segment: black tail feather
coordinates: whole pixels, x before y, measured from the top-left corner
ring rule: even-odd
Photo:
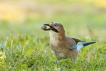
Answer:
[[[84,41],[83,46],[85,46],[96,43],[97,42],[85,42]]]

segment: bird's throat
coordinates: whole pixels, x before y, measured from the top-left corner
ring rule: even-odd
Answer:
[[[65,40],[65,35],[60,34],[53,31],[49,31],[50,37],[50,43],[55,43],[56,44],[57,43]]]

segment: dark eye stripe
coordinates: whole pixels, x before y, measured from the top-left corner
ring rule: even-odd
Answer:
[[[58,33],[58,30],[54,28],[51,28],[52,31],[53,29],[53,31]]]

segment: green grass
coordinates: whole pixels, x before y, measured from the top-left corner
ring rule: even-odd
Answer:
[[[80,51],[79,50],[79,55],[76,61],[74,62],[73,62],[69,59],[65,59],[58,61],[54,55],[51,52],[49,45],[49,33],[42,30],[39,28],[41,27],[43,23],[40,22],[40,23],[33,21],[30,20],[28,23],[30,22],[30,24],[24,24],[26,23],[20,24],[10,24],[7,22],[2,22],[1,26],[0,27],[1,28],[0,33],[1,33],[0,38],[0,71],[105,71],[106,69],[106,48],[105,39],[106,39],[102,33],[103,33],[105,28],[99,27],[101,28],[98,28],[99,24],[88,24],[90,27],[92,31],[96,36],[97,37],[93,36],[95,41],[96,40],[100,40],[95,44],[91,45],[84,48]],[[76,23],[77,24],[63,24],[65,28],[66,32],[67,35],[73,37],[88,41],[93,41],[90,35],[92,35],[91,34],[87,28],[86,24],[80,24],[80,25]],[[98,22],[95,19],[96,17],[91,21],[95,21]],[[67,23],[66,19],[63,21],[61,21]],[[71,22],[75,22],[73,19]],[[86,23],[88,22],[86,21],[84,22]],[[84,21],[81,21],[79,22],[83,22]],[[101,26],[104,25],[103,23]],[[50,19],[49,21],[51,21]],[[101,19],[100,21],[102,21]]]
[[[102,34],[102,33],[103,32],[105,28],[100,27],[98,30],[98,28],[99,24],[88,24],[93,32],[96,36],[97,37],[93,36],[95,41],[101,39],[101,41],[99,41],[95,44],[88,46],[80,51],[79,50],[79,55],[76,61],[74,62],[73,62],[69,59],[65,59],[58,61],[54,55],[51,52],[49,45],[49,33],[42,30],[40,28],[43,23],[40,22],[39,24],[37,21],[35,25],[34,21],[29,20],[30,24],[10,24],[7,22],[2,22],[1,26],[0,26],[2,30],[0,30],[1,35],[0,38],[0,71],[38,71],[102,71],[106,70],[106,48],[105,39],[106,39]],[[76,24],[63,24],[65,28],[66,32],[67,35],[73,37],[88,41],[93,41],[90,35],[91,34],[93,34],[88,31],[86,24],[80,24],[80,26],[79,25],[76,21]],[[67,23],[66,18],[65,21],[62,21]],[[73,19],[71,22],[75,22]],[[98,21],[94,20],[92,21],[96,21],[96,22]],[[101,26],[104,25],[103,23]],[[103,31],[100,32],[102,29]],[[84,22],[87,23],[87,21]],[[82,22],[84,21],[79,21]],[[49,21],[51,21],[50,19]],[[100,21],[102,21],[101,19]],[[4,23],[6,24],[3,24]]]
[[[95,44],[82,49],[79,53],[79,55],[76,61],[74,62],[73,63],[70,59],[66,59],[58,61],[55,56],[53,56],[50,50],[50,48],[48,42],[49,42],[48,37],[44,37],[35,39],[29,35],[22,35],[17,37],[11,36],[9,36],[5,39],[7,40],[2,41],[0,47],[0,71],[24,71],[22,70],[29,71],[47,71],[77,71],[104,71],[106,68],[106,48],[105,50],[106,45],[99,42],[98,42]],[[90,56],[88,58],[87,55],[89,51]]]

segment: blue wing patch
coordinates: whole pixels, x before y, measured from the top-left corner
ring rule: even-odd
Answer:
[[[77,49],[77,46],[75,45],[74,46],[70,46],[72,47],[70,48]]]

